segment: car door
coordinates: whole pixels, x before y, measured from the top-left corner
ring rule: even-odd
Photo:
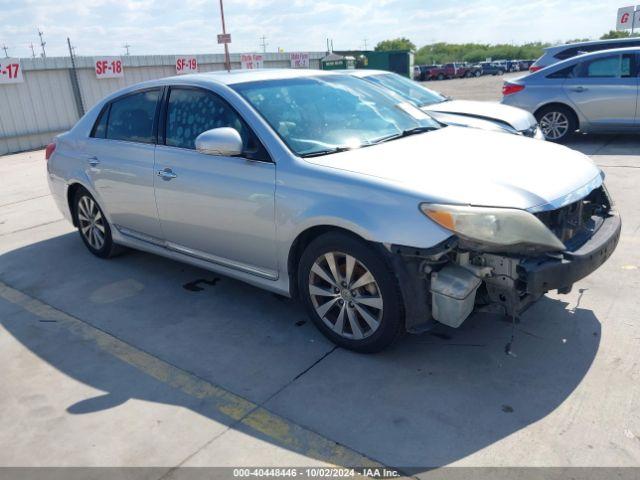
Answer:
[[[167,94],[162,116],[163,145],[158,144],[155,157],[156,169],[155,190],[160,222],[168,247],[186,254],[246,272],[269,278],[277,278],[277,269],[275,235],[275,165],[258,139],[241,117],[224,99],[208,90],[197,88],[171,87]],[[195,151],[195,139],[202,132],[219,127],[230,127],[238,130],[243,140],[245,152],[242,157],[215,156]]]
[[[604,128],[630,128],[634,126],[636,119],[638,88],[637,68],[635,55],[629,54],[604,54],[578,63],[573,71],[573,75],[564,82],[563,89],[574,105],[593,126]]]
[[[158,107],[161,90],[157,88],[129,93],[110,102],[104,107],[91,133],[87,148],[87,172],[95,190],[115,227],[123,233],[133,236],[156,241],[160,241],[162,235],[158,218],[154,190],[154,156]]]

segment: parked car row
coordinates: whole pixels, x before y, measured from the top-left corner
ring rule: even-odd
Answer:
[[[442,65],[419,65],[414,67],[413,74],[413,79],[419,81],[440,80],[456,78],[464,78],[479,77],[483,75],[500,75],[510,72],[527,71],[534,61],[532,60],[498,60],[490,62],[483,62],[476,64],[471,64],[463,62],[457,63],[450,63]]]
[[[604,184],[602,171],[585,155],[554,143],[534,140],[536,125],[532,114],[506,105],[454,101],[392,73],[371,71],[336,72],[295,69],[261,70],[193,74],[130,85],[95,104],[70,131],[58,136],[46,150],[48,180],[52,195],[63,214],[75,225],[87,249],[97,257],[109,258],[125,247],[147,251],[232,277],[278,294],[300,299],[318,330],[339,346],[362,352],[380,351],[406,332],[421,333],[440,323],[457,329],[479,305],[501,311],[513,319],[550,289],[567,294],[574,283],[604,264],[617,245],[622,224]]]

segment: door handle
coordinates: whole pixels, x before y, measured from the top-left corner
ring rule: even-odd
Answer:
[[[87,160],[90,165],[90,166],[95,167],[100,163],[99,159],[95,156],[88,156]]]
[[[588,89],[584,87],[580,86],[576,87],[570,89],[575,92],[580,93],[587,91]]]
[[[178,176],[169,168],[165,168],[165,169],[158,171],[157,174],[161,178],[166,181],[170,181]]]

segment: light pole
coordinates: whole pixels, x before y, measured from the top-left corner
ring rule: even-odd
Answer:
[[[229,53],[228,45],[225,41],[224,45],[225,55],[225,67],[230,73],[230,66],[231,68]],[[222,25],[222,29],[223,35],[227,36],[226,35],[226,30],[223,5],[223,0],[219,0],[220,6],[221,17]]]

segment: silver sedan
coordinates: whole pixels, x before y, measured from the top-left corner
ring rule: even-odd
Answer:
[[[437,322],[456,328],[469,317],[477,302],[494,305],[513,317],[551,288],[568,292],[572,284],[598,267],[615,249],[621,225],[604,187],[602,173],[586,156],[560,146],[519,136],[442,125],[413,105],[396,101],[373,85],[347,75],[315,71],[265,70],[200,74],[135,84],[101,101],[68,132],[61,135],[46,150],[49,185],[60,210],[73,222],[90,253],[105,259],[130,246],[224,274],[282,295],[301,298],[318,329],[338,345],[363,352],[380,351],[404,331],[416,333],[430,329]]]
[[[534,114],[538,120],[545,136],[549,141],[564,142],[577,130],[583,133],[640,133],[640,120],[637,103],[639,85],[638,81],[640,48],[626,48],[598,52],[578,56],[543,69],[524,77],[505,82],[503,89],[503,104],[525,109]]]

